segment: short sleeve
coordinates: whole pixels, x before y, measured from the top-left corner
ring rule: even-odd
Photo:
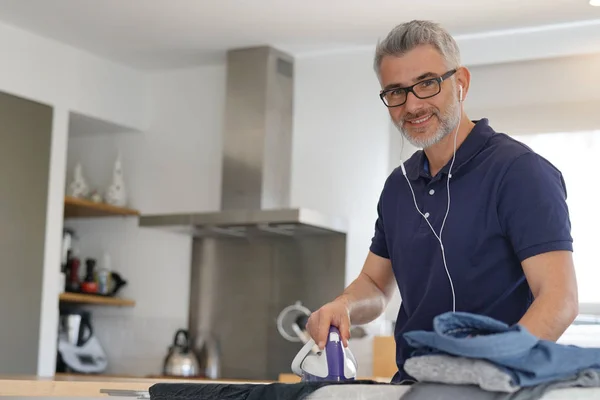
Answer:
[[[372,238],[370,249],[371,252],[381,257],[385,258],[389,258],[389,253],[387,248],[383,216],[382,207],[382,198],[380,198],[377,207],[377,218],[375,224],[374,235]]]
[[[511,164],[501,182],[498,193],[498,216],[503,231],[508,238],[520,262],[530,257],[546,252],[560,250],[573,251],[571,231],[571,225],[567,203],[567,195],[566,186],[561,172],[545,159],[537,154],[532,152],[520,156]]]

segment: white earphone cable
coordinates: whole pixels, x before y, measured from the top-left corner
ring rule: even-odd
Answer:
[[[406,174],[406,171],[402,159],[401,162],[401,169],[411,191],[415,207],[418,212],[424,219],[427,223],[440,244],[440,245],[444,267],[450,284],[452,293],[452,311],[456,313],[456,297],[453,283],[447,264],[444,245],[443,246],[442,235],[445,224],[450,208],[450,193],[449,186],[452,175],[451,171],[455,161],[457,144],[457,136],[461,121],[462,111],[459,106],[459,117],[457,126],[454,135],[454,144],[452,161],[449,168],[447,182],[447,209],[441,226],[439,236],[435,231],[428,219],[419,209],[414,191]],[[462,104],[462,86],[460,89],[460,101]]]

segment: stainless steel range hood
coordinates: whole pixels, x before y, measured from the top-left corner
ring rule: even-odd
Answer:
[[[213,237],[224,236],[237,237],[278,235],[283,236],[289,236],[335,234],[346,233],[346,222],[339,218],[328,216],[306,209],[278,209],[276,210],[234,210],[206,213],[142,216],[140,224],[146,227],[156,227],[176,232],[188,234],[197,237]]]
[[[342,218],[321,214],[313,210],[290,207],[292,148],[294,69],[292,57],[270,46],[228,51],[227,59],[226,101],[222,155],[221,209],[215,212],[183,214],[155,215],[145,215],[140,218],[140,226],[163,228],[200,237],[262,235],[302,235],[347,233],[347,223]]]
[[[282,337],[276,327],[277,316],[282,309],[299,301],[310,309],[315,309],[343,291],[345,280],[347,226],[345,220],[306,209],[290,207],[294,70],[292,57],[268,47],[229,51],[227,61],[227,86],[222,158],[221,208],[216,212],[145,216],[140,219],[141,226],[180,231],[192,236],[190,281],[189,330],[192,343],[204,343],[204,338],[213,337],[221,343],[220,368],[210,368],[212,378],[252,379],[277,379],[279,373],[290,372],[290,363],[302,345]]]

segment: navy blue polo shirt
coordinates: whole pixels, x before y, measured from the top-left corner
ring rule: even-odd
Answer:
[[[495,132],[485,119],[479,120],[457,151],[450,182],[450,209],[442,236],[448,268],[454,286],[456,310],[486,315],[511,325],[518,322],[534,300],[521,265],[522,261],[537,254],[557,250],[572,250],[572,236],[564,180],[559,170],[528,147],[505,134]],[[391,261],[402,300],[395,327],[396,355],[399,372],[394,378],[394,382],[412,378],[403,371],[404,360],[410,356],[411,350],[402,336],[404,332],[415,330],[431,330],[433,317],[452,310],[452,295],[450,283],[444,266],[440,245],[424,218],[417,212],[410,189],[399,166],[390,175],[386,181],[377,206],[378,215],[370,251]],[[418,205],[438,234],[447,208],[447,182],[450,161],[434,178],[428,173],[426,155],[419,149],[404,165]]]

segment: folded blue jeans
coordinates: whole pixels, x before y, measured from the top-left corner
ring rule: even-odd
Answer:
[[[511,375],[515,385],[525,387],[565,379],[573,378],[581,371],[588,369],[600,369],[600,348],[584,348],[576,346],[559,344],[553,341],[541,340],[534,336],[524,326],[517,324],[511,326],[487,316],[462,312],[447,312],[434,318],[432,331],[408,331],[403,335],[409,345],[415,349],[412,355],[443,354],[486,360],[491,362]]]

